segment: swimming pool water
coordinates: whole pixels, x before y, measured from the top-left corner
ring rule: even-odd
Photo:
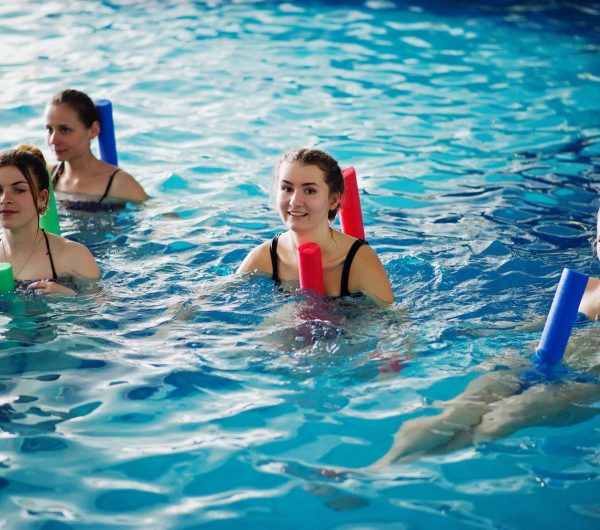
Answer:
[[[44,145],[43,104],[56,91],[70,86],[113,101],[121,165],[139,178],[153,198],[145,206],[99,215],[61,211],[63,233],[90,246],[102,267],[102,282],[71,301],[20,295],[0,297],[0,516],[4,528],[564,528],[594,528],[600,518],[600,420],[596,414],[569,425],[526,428],[493,443],[392,467],[382,475],[323,475],[323,467],[364,467],[384,454],[403,421],[429,413],[426,405],[455,396],[478,374],[512,354],[530,355],[540,331],[518,332],[516,326],[545,316],[563,266],[600,277],[591,248],[599,184],[600,6],[597,2],[395,2],[383,0],[340,2],[98,1],[26,2],[0,5],[0,148],[23,142]],[[243,282],[231,275],[250,248],[281,230],[269,196],[271,170],[281,152],[304,145],[319,146],[358,171],[367,237],[386,265],[398,302],[408,308],[409,320],[399,308],[383,310],[350,303],[319,306],[316,321],[302,297],[277,293],[265,278]],[[591,323],[576,332],[597,332]]]

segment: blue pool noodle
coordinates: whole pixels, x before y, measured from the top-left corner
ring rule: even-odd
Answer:
[[[578,311],[579,305],[588,281],[588,276],[569,269],[565,268],[562,273],[542,334],[536,353],[539,360],[542,364],[551,365],[560,361],[564,354]]]
[[[118,166],[118,160],[112,109],[112,104],[110,100],[106,99],[100,99],[95,102],[100,118],[100,133],[98,137],[100,152],[100,159],[115,166]]]

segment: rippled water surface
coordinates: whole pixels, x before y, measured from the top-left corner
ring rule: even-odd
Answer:
[[[509,354],[530,355],[540,331],[519,332],[515,326],[545,317],[563,266],[600,276],[591,248],[600,182],[600,5],[596,2],[387,2],[66,1],[3,2],[0,6],[0,148],[24,142],[44,145],[43,110],[46,99],[69,86],[113,101],[121,166],[137,176],[153,198],[144,207],[94,215],[61,211],[63,233],[90,246],[104,273],[99,288],[68,301],[17,294],[0,297],[0,512],[4,528],[594,528],[600,523],[600,418],[591,411],[587,419],[527,428],[494,442],[390,468],[383,474],[322,474],[323,467],[364,467],[384,454],[402,422],[428,413],[427,404],[459,394],[481,369],[488,370]],[[368,239],[385,263],[398,301],[409,310],[409,321],[399,307],[383,310],[354,303],[314,306],[301,295],[277,294],[267,279],[244,281],[230,276],[249,249],[282,229],[270,202],[270,173],[280,153],[307,144],[320,147],[357,170]],[[598,333],[593,323],[576,333]]]

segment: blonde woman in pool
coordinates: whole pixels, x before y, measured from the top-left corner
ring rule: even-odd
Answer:
[[[396,462],[408,462],[422,456],[440,454],[463,448],[473,444],[482,443],[508,435],[526,426],[561,425],[581,422],[599,413],[599,409],[589,405],[600,399],[600,332],[595,329],[572,338],[563,359],[570,369],[581,373],[581,377],[528,385],[524,383],[522,375],[530,364],[524,357],[511,358],[512,369],[487,373],[473,380],[460,395],[446,402],[436,403],[433,407],[442,409],[441,414],[413,419],[404,423],[396,433],[392,447],[383,457],[366,469],[372,471],[380,470]],[[598,320],[600,316],[600,280],[590,277],[578,310],[590,320]],[[597,217],[598,238],[596,242],[596,253],[600,260],[600,210]]]

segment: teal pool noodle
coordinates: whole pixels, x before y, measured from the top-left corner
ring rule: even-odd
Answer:
[[[538,359],[542,364],[551,365],[560,361],[564,354],[578,311],[579,305],[585,290],[588,280],[588,276],[569,269],[565,268],[562,273],[536,352]]]
[[[95,104],[99,114],[100,122],[100,133],[98,137],[101,160],[118,167],[118,160],[116,144],[115,133],[111,101],[107,99],[98,99]]]

